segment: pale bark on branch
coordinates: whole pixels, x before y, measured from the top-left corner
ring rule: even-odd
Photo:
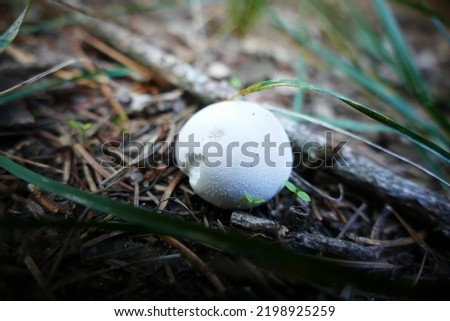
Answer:
[[[174,85],[196,96],[206,103],[223,100],[227,99],[237,93],[236,89],[230,85],[228,81],[220,81],[212,79],[205,73],[195,68],[191,65],[177,58],[176,56],[169,53],[148,42],[146,39],[112,23],[102,21],[85,16],[78,15],[81,23],[92,33],[123,53],[134,59],[141,64],[154,70],[162,77]]]

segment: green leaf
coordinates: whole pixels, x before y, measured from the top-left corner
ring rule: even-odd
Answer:
[[[253,203],[256,204],[260,204],[265,203],[265,200],[261,198],[255,198]]]
[[[75,129],[79,129],[81,130],[83,128],[83,124],[81,122],[74,120],[70,120],[69,123],[71,127]]]
[[[288,181],[285,182],[285,187],[293,193],[296,193],[298,190],[298,188],[292,183]]]
[[[22,23],[32,3],[32,0],[29,0],[29,2],[20,15],[12,25],[1,35],[0,36],[0,53],[2,53],[10,43],[14,40],[18,33],[20,29]]]
[[[245,194],[245,198],[249,203],[253,203],[254,202],[254,198],[249,194]]]
[[[84,131],[85,131],[91,128],[92,126],[92,124],[90,123],[85,123],[83,124],[81,129]]]
[[[264,199],[260,198],[255,198],[249,194],[247,194],[246,193],[245,198],[249,203],[253,205],[258,204],[264,203],[265,201]]]
[[[310,196],[305,192],[292,183],[288,181],[285,182],[285,187],[294,194],[301,199],[308,202],[311,201]]]
[[[306,192],[302,191],[297,191],[296,193],[297,197],[298,197],[304,201],[309,202],[311,201],[311,198],[310,197]]]
[[[240,95],[245,95],[256,92],[275,87],[286,86],[305,89],[327,94],[340,100],[362,113],[393,129],[399,133],[423,148],[450,163],[450,153],[441,147],[402,125],[390,118],[380,113],[369,107],[354,101],[338,93],[298,80],[280,79],[278,80],[269,80],[256,83],[240,91],[237,96]]]

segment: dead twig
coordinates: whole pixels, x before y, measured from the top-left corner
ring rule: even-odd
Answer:
[[[208,279],[211,283],[216,289],[222,298],[226,298],[226,288],[218,277],[209,267],[209,266],[192,251],[183,244],[177,240],[172,237],[168,236],[160,236],[162,240],[175,247],[180,253],[200,270]]]
[[[80,37],[83,41],[101,52],[105,54],[116,61],[137,71],[147,79],[151,79],[152,75],[150,71],[146,68],[110,46],[106,45],[104,42],[92,36],[86,32],[80,31]]]
[[[360,206],[353,214],[344,226],[339,233],[336,238],[339,239],[341,239],[357,219],[363,212],[367,207],[368,206],[364,203],[360,205]]]
[[[169,198],[175,188],[178,184],[185,176],[185,174],[181,172],[178,172],[177,174],[170,183],[165,190],[161,198],[158,208],[159,211],[164,211],[168,203]]]
[[[49,287],[47,281],[32,257],[28,254],[24,257],[24,262],[30,272],[31,273],[38,284],[44,291],[49,299],[54,299],[55,297],[53,293]]]
[[[230,224],[239,228],[256,233],[265,235],[270,236],[281,236],[285,237],[288,231],[286,227],[272,220],[267,219],[254,216],[244,212],[238,211],[234,211],[231,216],[230,220]]]
[[[418,243],[415,239],[411,237],[404,237],[392,240],[382,240],[358,236],[352,233],[346,233],[346,238],[356,243],[367,246],[376,246],[385,248],[396,247],[407,246]],[[426,234],[425,232],[418,232],[417,235],[422,238],[425,238]]]
[[[57,173],[63,173],[63,171],[59,169],[55,168],[52,167],[46,164],[41,163],[26,159],[23,158],[12,154],[5,151],[0,150],[0,154],[1,154],[11,159],[23,164],[26,164],[40,168],[41,168],[56,172]]]
[[[427,244],[410,225],[403,218],[399,213],[389,206],[388,207],[388,208],[406,230],[417,243],[420,246],[426,251],[424,252],[430,253],[436,260],[436,256],[432,250]]]
[[[322,254],[322,256],[346,259],[366,261],[376,261],[380,259],[382,249],[377,247],[367,247],[349,241],[341,240],[321,235],[299,232],[288,235],[294,238],[293,240],[287,243],[287,245],[303,252],[307,252],[317,254]]]

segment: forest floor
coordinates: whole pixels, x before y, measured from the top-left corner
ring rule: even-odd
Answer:
[[[202,6],[201,1],[177,2],[172,6],[156,5],[133,12],[125,12],[122,1],[71,1],[71,6],[36,0],[26,18],[18,37],[0,57],[0,92],[60,64],[66,66],[22,89],[30,91],[0,106],[0,154],[46,177],[86,191],[213,229],[282,246],[305,255],[322,258],[340,266],[383,280],[387,285],[382,290],[349,280],[330,282],[328,276],[310,278],[306,275],[277,270],[270,263],[262,264],[250,257],[203,243],[146,232],[107,228],[107,223],[123,221],[110,213],[101,212],[40,189],[2,169],[0,173],[0,298],[11,300],[203,300],[227,299],[248,300],[356,300],[449,298],[450,256],[450,234],[447,226],[414,211],[411,205],[396,201],[369,186],[358,186],[330,170],[298,168],[293,181],[311,183],[302,187],[311,197],[311,203],[292,197],[292,193],[284,188],[273,200],[252,209],[251,215],[267,229],[257,230],[252,224],[240,225],[233,221],[232,211],[219,209],[199,198],[191,189],[188,179],[173,162],[173,149],[163,147],[143,161],[121,170],[117,163],[102,166],[112,158],[107,149],[121,144],[124,160],[134,159],[133,142],[173,142],[177,132],[190,115],[206,104],[205,100],[179,84],[174,75],[157,73],[154,66],[146,66],[115,47],[72,16],[73,12],[106,13],[102,19],[120,26],[161,50],[205,73],[210,81],[226,83],[232,91],[266,79],[296,79],[301,64],[304,80],[368,104],[380,105],[376,98],[358,89],[312,54],[305,51],[287,35],[271,25],[266,16],[259,17],[244,31],[232,27],[226,5],[221,0]],[[421,73],[444,103],[449,104],[450,47],[427,18],[402,7],[396,11]],[[388,155],[351,140],[348,147],[396,175],[448,201],[448,192],[434,179]],[[303,92],[302,113],[329,119],[347,119],[368,124],[371,120],[330,97],[311,92]],[[357,134],[420,164],[422,155],[408,141],[389,131],[367,130]],[[248,96],[248,100],[291,109],[300,95],[297,89],[281,87]],[[0,30],[5,30],[15,19],[23,7],[17,3],[0,3],[1,12]],[[287,21],[298,19],[292,3],[275,7]],[[410,287],[411,291],[394,291],[388,284],[392,281]],[[62,221],[98,223],[105,225],[70,226]],[[129,1],[127,11],[135,11],[140,1]],[[313,125],[313,131],[324,131],[319,125]],[[279,232],[282,226],[289,230],[285,233]],[[384,112],[391,112],[381,105]]]

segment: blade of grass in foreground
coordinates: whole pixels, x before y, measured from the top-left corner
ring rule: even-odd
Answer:
[[[390,295],[412,296],[419,297],[432,294],[435,290],[433,285],[422,287],[411,288],[406,280],[401,282],[371,275],[351,267],[351,262],[345,260],[350,266],[336,265],[319,256],[315,257],[298,254],[277,245],[253,239],[245,239],[230,233],[226,234],[220,231],[210,229],[191,223],[172,218],[147,209],[139,208],[109,199],[103,196],[92,194],[47,178],[32,171],[0,155],[0,166],[12,174],[50,193],[54,193],[67,199],[101,212],[110,213],[124,220],[134,224],[149,232],[167,235],[184,239],[205,243],[237,254],[246,255],[269,267],[277,269],[278,272],[308,280],[328,284],[338,285],[351,284]],[[67,225],[65,221],[62,225]]]
[[[22,23],[32,3],[32,0],[29,0],[28,4],[26,6],[20,15],[16,20],[6,31],[6,32],[1,35],[0,36],[0,53],[2,53],[6,48],[14,40],[18,33],[20,29]]]
[[[139,208],[116,201],[100,195],[92,194],[47,178],[32,171],[0,155],[0,166],[14,175],[48,192],[54,193],[74,202],[105,213],[110,213],[126,221],[140,226],[150,232],[167,235],[208,244],[237,253],[249,255],[256,258],[263,259],[269,256],[273,259],[284,261],[284,268],[294,271],[298,269],[307,275],[316,276],[326,270],[334,267],[324,264],[319,260],[298,255],[277,246],[273,246],[267,243],[254,240],[248,240],[229,234],[225,234],[219,231],[205,228],[196,224],[184,221],[147,209]]]
[[[270,80],[259,82],[241,90],[237,95],[245,95],[275,87],[285,86],[306,89],[327,94],[340,100],[362,113],[379,122],[392,128],[426,150],[436,155],[450,163],[450,153],[439,146],[391,119],[365,105],[358,103],[340,94],[299,80],[280,79],[276,80]]]

